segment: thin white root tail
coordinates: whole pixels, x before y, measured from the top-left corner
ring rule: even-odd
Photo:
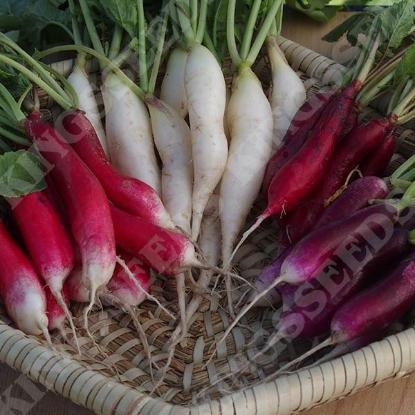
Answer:
[[[79,342],[77,335],[75,326],[73,322],[73,317],[63,297],[61,292],[52,292],[56,300],[61,307],[64,311],[69,323],[71,330],[73,334],[73,339],[75,343],[75,345],[79,355],[81,355],[82,354]]]

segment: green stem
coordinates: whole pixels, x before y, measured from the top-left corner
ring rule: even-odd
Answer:
[[[71,20],[72,28],[74,43],[78,45],[83,45],[82,38],[79,26],[76,16],[75,5],[73,0],[68,0],[68,3],[71,16]]]
[[[200,7],[199,21],[198,24],[196,32],[195,41],[201,44],[204,38],[204,35],[206,31],[206,24],[208,5],[208,0],[201,0]]]
[[[105,52],[99,36],[95,26],[94,21],[89,8],[88,4],[86,0],[79,0],[79,2],[85,22],[93,47],[96,51],[105,56]]]
[[[137,0],[138,24],[138,60],[139,70],[140,86],[144,91],[148,91],[149,82],[148,79],[147,56],[146,43],[146,24],[144,11],[143,0]]]
[[[66,95],[65,91],[61,87],[44,67],[43,65],[27,53],[19,46],[5,35],[2,33],[0,33],[0,42],[6,45],[12,49],[20,55],[23,59],[26,62],[41,76],[43,80],[47,85],[55,90],[58,95],[64,96]]]
[[[195,34],[190,23],[189,18],[189,14],[188,16],[189,11],[188,4],[187,9],[183,7],[185,5],[183,0],[175,0],[176,9],[177,11],[178,19],[181,29],[183,35],[187,44],[191,44],[195,39]]]
[[[24,134],[24,129],[22,128],[13,121],[11,120],[9,116],[1,114],[0,115],[0,124],[9,128],[13,128],[17,133]]]
[[[407,107],[411,104],[411,102],[415,97],[415,88],[412,87],[404,96],[399,103],[395,108],[393,112],[399,118],[401,118],[406,112]],[[412,83],[412,80],[408,81]],[[401,120],[400,123],[402,123]]]
[[[206,30],[205,32],[203,42],[203,43],[210,51],[215,57],[218,62],[221,63],[221,60],[213,42],[208,32]]]
[[[167,29],[168,15],[165,11],[162,11],[163,15],[163,23],[159,35],[159,41],[158,41],[154,57],[154,62],[151,71],[149,83],[148,88],[148,92],[153,94],[155,90],[157,79],[162,58],[165,39]]]
[[[415,154],[409,158],[392,173],[391,176],[392,179],[401,179],[404,174],[407,173],[408,170],[414,166],[415,166]]]
[[[373,42],[372,46],[367,57],[365,53],[361,54],[362,61],[358,62],[357,69],[358,73],[355,79],[362,83],[366,80],[372,68],[374,63],[377,50],[379,46],[381,37],[380,33],[378,33],[375,38]]]
[[[240,51],[241,60],[246,62],[249,53],[254,32],[260,9],[263,0],[254,0],[245,29],[244,28],[244,33],[241,44]],[[275,24],[275,18],[274,21]]]
[[[227,17],[227,26],[226,31],[228,48],[229,54],[233,64],[237,67],[241,66],[242,61],[241,57],[240,57],[236,43],[235,32],[234,27],[235,29],[235,18],[236,0],[229,0],[228,6]]]
[[[198,25],[198,0],[191,0],[190,7],[190,22],[192,27],[193,33],[196,33]]]
[[[108,58],[112,60],[113,59],[120,53],[120,50],[124,32],[122,27],[117,24],[115,27],[108,54]]]
[[[16,120],[20,123],[22,121],[26,118],[25,114],[24,114],[11,94],[4,85],[0,83],[1,106],[6,113],[8,114],[11,119]]]
[[[272,24],[275,19],[277,13],[282,4],[282,0],[275,0],[270,7],[264,20],[253,44],[246,60],[247,65],[252,65],[256,60],[259,54],[272,25]]]
[[[415,180],[415,169],[412,169],[410,170],[401,176],[399,180],[405,181],[409,181],[411,182]]]
[[[0,55],[0,61],[10,66],[19,71],[23,74],[32,82],[47,93],[53,100],[65,110],[69,109],[73,107],[73,103],[66,98],[56,92],[57,91],[41,79],[38,75],[34,73],[24,66],[7,57]],[[63,47],[59,46],[58,49]]]
[[[3,151],[4,152],[8,152],[12,151],[12,148],[6,143],[2,140],[0,140],[0,147]]]
[[[387,86],[389,82],[393,79],[394,74],[395,73],[391,72],[384,75],[383,79],[377,80],[371,84],[366,84],[364,89],[365,89],[364,93],[359,94],[357,98],[356,97],[356,102],[358,102],[362,108],[368,105],[378,96],[379,92]],[[363,93],[363,88],[362,91]]]
[[[0,126],[0,135],[16,143],[21,145],[28,146],[30,145],[30,142],[26,139],[25,138],[10,131]]]
[[[70,82],[60,73],[56,70],[49,66],[45,64],[41,63],[41,64],[45,69],[51,73],[63,84],[65,88],[68,93],[69,94],[65,93],[65,96],[69,96],[68,95],[72,98],[71,103],[72,101],[71,107],[75,108],[79,108],[79,99],[78,95],[76,91]],[[78,58],[81,54],[81,58],[86,55],[82,52],[78,54]],[[81,69],[85,69],[86,64],[85,66]]]
[[[105,56],[101,54],[95,50],[84,46],[70,45],[65,45],[54,47],[49,49],[38,53],[39,56],[42,57],[63,51],[81,51],[91,55],[98,59],[101,63],[105,65],[105,70],[110,70],[114,72],[124,84],[128,86],[139,98],[144,99],[146,93],[133,81],[112,61]]]
[[[400,200],[400,204],[404,207],[407,207],[413,205],[413,200],[415,196],[415,182],[413,182],[405,191],[405,192],[401,198]]]

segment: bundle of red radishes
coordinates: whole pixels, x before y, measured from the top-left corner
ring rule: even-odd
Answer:
[[[407,1],[361,16],[371,22],[366,45],[342,84],[305,100],[305,86],[287,63],[277,44],[282,2],[253,2],[240,44],[235,27],[236,1],[229,1],[226,31],[226,48],[235,69],[232,87],[228,92],[220,60],[218,36],[206,28],[213,5],[204,0],[187,5],[178,0],[162,10],[155,30],[147,24],[142,2],[124,1],[122,7],[138,20],[125,21],[112,0],[105,0],[93,15],[86,1],[69,2],[75,45],[61,46],[30,56],[5,35],[0,33],[0,61],[12,76],[18,74],[28,82],[18,93],[0,82],[0,120],[5,138],[1,143],[11,165],[17,165],[17,154],[30,154],[29,159],[36,167],[38,158],[44,174],[34,174],[27,162],[25,167],[35,184],[7,197],[23,243],[19,246],[4,226],[0,227],[5,248],[0,254],[0,291],[11,319],[26,333],[48,335],[48,329],[61,328],[67,317],[76,338],[76,330],[70,314],[69,300],[88,303],[84,310],[84,327],[88,332],[87,317],[99,295],[124,308],[137,306],[149,293],[150,269],[176,278],[181,323],[172,335],[172,346],[185,337],[189,320],[198,308],[215,272],[226,277],[226,305],[235,325],[242,314],[234,313],[232,258],[249,234],[271,215],[278,218],[282,254],[260,274],[248,307],[282,298],[289,310],[281,316],[277,336],[315,336],[329,331],[334,312],[364,285],[376,266],[409,249],[409,232],[396,224],[403,224],[402,212],[412,204],[411,167],[410,162],[389,181],[379,178],[393,153],[395,127],[413,117],[413,77],[409,68],[414,48],[398,48],[413,28],[413,10]],[[385,119],[358,123],[358,113],[377,93],[393,85],[390,111]],[[67,79],[38,60],[51,53],[70,50],[77,52],[76,64]],[[62,110],[53,125],[42,120],[37,98],[28,96],[32,84],[46,92]],[[271,66],[272,86],[268,97],[252,67],[265,43]],[[101,117],[86,68],[91,55],[100,63],[101,93],[106,117]],[[262,185],[268,204],[256,223],[234,247]],[[108,45],[101,40],[94,18],[105,12],[114,23],[113,38]],[[159,96],[156,92],[158,74],[169,30],[177,37],[167,63]],[[389,321],[407,307],[413,296],[408,288],[401,302],[391,301],[388,317],[376,317]],[[329,291],[327,280],[337,286],[352,272],[353,276],[340,294],[335,290]],[[326,299],[322,312],[313,314],[314,292]],[[406,192],[398,202],[386,199],[392,186]],[[185,301],[185,283],[197,285],[191,302]],[[128,70],[134,56],[138,61],[138,80]],[[295,333],[292,328],[311,315],[312,321]],[[390,20],[397,15],[401,24],[398,32]],[[352,173],[357,167],[365,177],[357,180]],[[10,141],[28,150],[13,151]],[[333,342],[349,339],[334,333]],[[93,49],[81,44],[87,38]],[[371,199],[383,199],[371,206]]]

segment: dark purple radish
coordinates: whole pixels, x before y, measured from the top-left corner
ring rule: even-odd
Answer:
[[[334,315],[330,327],[331,333],[330,337],[301,356],[282,367],[277,373],[284,371],[290,367],[299,363],[322,348],[357,339],[365,333],[376,330],[381,332],[390,324],[405,314],[413,305],[415,301],[415,255],[411,251],[384,279],[356,294],[339,308]]]
[[[369,176],[365,177],[359,178],[349,184],[343,193],[325,208],[319,219],[315,222],[310,230],[314,230],[346,217],[369,205],[369,201],[373,199],[382,199],[386,198],[391,189],[390,183],[381,178],[374,176]]]
[[[316,277],[325,267],[330,265],[334,256],[339,255],[346,250],[353,244],[358,244],[375,234],[380,234],[383,232],[393,232],[392,226],[398,219],[399,213],[403,208],[399,203],[389,204],[378,204],[367,207],[344,219],[318,229],[312,232],[299,241],[281,265],[281,276],[278,278],[279,282],[285,282],[297,285],[307,282]]]
[[[277,171],[289,160],[297,153],[307,139],[309,133],[315,125],[323,112],[335,93],[335,88],[331,90],[315,94],[308,98],[305,103],[301,106],[292,120],[290,126],[285,135],[280,147],[276,151],[268,163],[264,176],[262,189],[265,196],[266,196],[270,184]]]
[[[359,169],[363,176],[382,176],[384,175],[389,164],[395,151],[396,138],[395,134],[395,130],[391,130],[387,136],[384,139],[380,146],[377,147],[374,152],[366,156],[360,164]]]
[[[330,325],[333,315],[340,306],[352,296],[368,284],[372,284],[378,280],[380,267],[401,257],[407,251],[409,243],[408,241],[409,233],[406,229],[400,227],[395,229],[391,235],[387,232],[380,235],[374,235],[333,260],[333,263],[316,278],[308,283],[298,286],[291,286],[287,284],[280,288],[284,306],[284,311],[280,317],[278,329],[284,336],[291,337],[308,338],[322,335],[330,331]]]
[[[325,206],[329,203],[330,199],[336,196],[336,192],[341,191],[342,187],[346,184],[352,171],[357,167],[364,157],[372,152],[381,144],[391,127],[391,121],[388,117],[383,119],[373,119],[359,125],[343,138],[334,151],[323,179],[309,197],[291,216],[287,228],[291,241],[295,242],[308,232],[324,210]]]
[[[343,125],[342,131],[340,136],[340,140],[341,140],[346,136],[348,135],[350,131],[351,131],[358,126],[359,118],[359,112],[360,112],[357,108],[355,104],[353,108],[350,112]]]

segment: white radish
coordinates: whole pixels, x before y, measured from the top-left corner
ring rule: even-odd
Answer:
[[[239,233],[244,225],[253,204],[259,193],[266,166],[272,151],[272,132],[273,124],[271,107],[259,80],[249,67],[245,66],[240,71],[234,83],[232,92],[227,111],[227,115],[231,139],[228,159],[221,183],[219,204],[222,233],[222,259],[225,269],[229,264],[233,248]]]
[[[164,205],[170,214],[175,225],[182,229],[186,235],[190,235],[190,228],[192,209],[193,173],[191,135],[189,127],[182,117],[171,107],[154,96],[148,96],[145,100],[149,110],[154,137],[154,141],[162,162],[161,191],[161,198]]]
[[[271,105],[273,117],[273,143],[274,149],[278,148],[290,124],[293,117],[306,99],[306,90],[304,85],[300,78],[288,63],[283,53],[278,46],[278,42],[275,36],[269,36],[266,42],[268,56],[271,65],[272,81],[272,85],[270,91],[269,98]]]
[[[145,104],[117,74],[110,72],[105,78],[102,88],[106,117],[105,125],[106,129],[109,153],[112,164],[124,174],[138,179],[149,185],[160,195],[161,189],[161,175],[155,150],[149,114]]]
[[[181,117],[185,118],[188,113],[188,107],[184,81],[185,67],[188,55],[186,51],[178,47],[173,49],[169,57],[165,73],[161,84],[160,95],[161,100],[173,108],[179,113]]]
[[[188,102],[189,117],[192,139],[192,147],[194,172],[192,227],[192,239],[197,241],[204,210],[211,194],[221,179],[226,164],[228,152],[227,139],[224,130],[224,117],[226,102],[226,84],[221,68],[213,54],[201,44],[193,43],[190,48],[185,69],[185,85]]]
[[[80,110],[84,111],[86,116],[93,126],[97,134],[106,155],[108,156],[108,144],[99,109],[94,90],[92,86],[88,75],[82,62],[82,55],[78,55],[78,60],[67,79],[78,96],[79,104],[78,106]]]
[[[164,205],[170,214],[175,225],[183,231],[186,235],[190,234],[192,207],[193,174],[192,155],[192,148],[190,128],[177,111],[154,96],[149,96],[145,99],[149,109],[154,135],[154,140],[162,161],[162,190],[161,197]],[[181,319],[181,324],[184,333],[187,326],[186,311],[186,297],[185,274],[181,273],[175,276],[177,285],[178,301]]]

